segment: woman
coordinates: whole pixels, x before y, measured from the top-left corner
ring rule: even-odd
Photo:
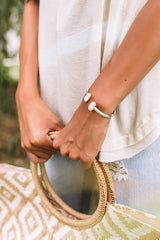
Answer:
[[[68,157],[73,160],[80,160],[85,168],[89,168],[101,149],[99,161],[110,162],[125,159],[130,175],[131,168],[131,174],[126,182],[115,183],[116,190],[119,201],[151,212],[160,215],[152,205],[152,200],[159,202],[160,198],[158,187],[160,180],[159,174],[156,174],[156,178],[150,186],[151,197],[148,208],[138,207],[137,194],[142,196],[143,200],[148,196],[147,190],[143,192],[143,187],[151,182],[148,178],[138,179],[142,171],[146,173],[145,166],[154,165],[150,173],[153,179],[156,169],[160,169],[158,147],[160,143],[160,129],[159,125],[160,121],[160,72],[159,68],[160,48],[160,19],[159,15],[160,7],[160,0],[154,0],[132,1],[128,0],[122,1],[111,0],[97,1],[77,1],[73,0],[68,3],[64,1],[41,0],[40,3],[32,0],[25,4],[23,17],[20,52],[20,78],[16,96],[19,118],[22,146],[26,151],[31,160],[35,162],[43,162],[48,160],[56,151],[60,151],[61,156]],[[113,119],[105,117],[95,111],[89,111],[88,106],[94,100],[98,109],[105,114],[114,114]],[[48,131],[60,131],[52,143],[48,135]],[[83,100],[88,88],[91,96],[87,103]],[[151,158],[148,164],[148,146],[154,142],[151,146]],[[140,192],[133,187],[137,183],[142,185]],[[41,98],[38,91],[38,71]],[[125,191],[120,195],[121,188]],[[126,198],[126,188],[129,195]],[[112,170],[115,166],[111,164]],[[134,177],[137,176],[136,183]]]

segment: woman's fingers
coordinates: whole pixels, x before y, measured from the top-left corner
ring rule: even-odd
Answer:
[[[48,107],[42,100],[39,95],[35,95],[28,98],[22,97],[21,91],[19,90],[16,95],[16,99],[19,119],[21,136],[21,145],[27,153],[31,160],[35,162],[43,162],[48,160],[51,156],[57,152],[53,147],[51,137],[47,135],[51,131],[59,131],[64,127],[60,120]]]
[[[31,161],[35,163],[42,163],[47,161],[48,160],[37,156],[33,153],[26,151],[27,154]]]
[[[51,156],[54,154],[47,154],[43,152],[37,151],[32,151],[31,153],[35,155],[40,159],[45,159],[46,161],[51,158]]]
[[[69,151],[71,143],[69,142],[65,142],[67,143],[63,143],[60,147],[60,152],[62,156],[69,156]]]
[[[35,135],[29,138],[29,140],[24,139],[22,143],[21,144],[24,149],[31,160],[32,161],[36,163],[40,162],[39,163],[47,161],[52,155],[57,153],[57,150],[54,149],[52,145],[52,141],[48,135],[38,136],[38,134],[35,134]]]
[[[52,155],[57,153],[57,151],[53,148],[52,143],[52,141],[48,135],[45,135],[41,136],[43,135],[37,136],[39,135],[33,135],[32,137],[31,135],[29,139],[26,138],[22,140],[21,145],[24,150],[28,152],[37,152],[44,153],[44,157],[46,153],[47,156],[48,155]],[[42,157],[43,159],[43,156]]]
[[[60,140],[62,139],[58,136],[57,135],[54,139],[52,144],[53,148],[53,149],[58,150],[60,150],[60,146],[63,145],[61,144],[65,142]]]
[[[83,163],[82,161],[83,168],[86,169],[90,169],[92,165],[92,163]]]
[[[78,147],[74,140],[70,141],[69,140],[67,141],[66,139],[61,139],[59,135],[59,138],[55,138],[55,140],[53,140],[53,147],[59,150],[62,156],[68,156],[73,160],[80,160],[82,162],[83,166],[85,169],[89,169],[92,165],[93,160],[94,162],[95,157],[90,154],[85,153],[83,148]],[[64,142],[62,141],[64,140]]]
[[[78,136],[78,138],[77,139],[77,134],[74,133],[66,134],[67,131],[65,126],[58,134],[59,135],[55,135],[53,141],[53,148],[61,153],[62,156],[68,156],[73,160],[79,160],[82,162],[83,166],[85,169],[89,169],[92,165],[93,162],[95,158],[96,157],[92,155],[95,153],[90,145],[86,139],[86,136]],[[89,151],[90,151],[90,153],[86,152]],[[95,144],[91,144],[92,146]],[[65,130],[65,135],[64,133]]]
[[[81,152],[80,157],[81,163],[82,161],[83,166],[85,169],[89,169],[92,165],[92,164],[95,159],[95,157],[91,155],[84,153],[86,152]]]

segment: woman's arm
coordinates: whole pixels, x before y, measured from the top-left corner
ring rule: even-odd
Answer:
[[[131,26],[125,38],[120,46],[114,55],[101,73],[93,84],[90,89],[95,100],[99,105],[102,111],[106,112],[111,113],[116,107],[137,85],[160,59],[160,0],[149,0],[140,12]]]
[[[92,94],[91,102],[93,99],[97,104],[98,108],[105,113],[109,114],[113,112],[117,106],[137,85],[156,63],[160,57],[160,0],[149,0],[140,12],[131,26],[124,40],[112,58],[92,85],[89,90]],[[94,112],[89,112],[87,108],[87,104],[82,101],[69,123],[65,127],[56,137],[53,143],[53,147],[56,149],[60,149],[61,154],[64,156],[68,155],[74,160],[81,160],[85,167],[90,167],[91,163],[99,151],[104,140],[110,120],[106,119]]]
[[[63,127],[60,121],[50,110],[41,99],[39,95],[37,86],[38,74],[38,29],[39,9],[39,5],[38,1],[30,1],[27,3],[25,3],[23,17],[21,34],[20,55],[20,74],[18,88],[17,86],[16,98],[21,136],[21,145],[26,151],[31,160],[35,162],[40,162],[48,160],[54,152],[53,148],[52,143],[47,133],[51,130],[59,130]]]
[[[21,41],[19,53],[20,63],[20,75],[19,82],[17,90],[17,93],[18,97],[23,97],[28,94],[29,96],[34,94],[35,95],[39,94],[38,93],[37,85],[38,75],[38,30],[39,8],[39,3],[38,3],[34,1],[30,1],[29,3],[25,3],[24,8],[22,23],[21,34]]]

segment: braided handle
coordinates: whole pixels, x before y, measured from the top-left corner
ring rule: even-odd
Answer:
[[[111,176],[108,168],[106,164],[102,163],[99,162],[95,159],[93,163],[93,168],[95,172],[97,178],[99,190],[99,202],[96,211],[92,214],[94,215],[89,215],[83,214],[73,209],[69,206],[57,195],[49,181],[47,174],[46,173],[45,166],[42,162],[40,165],[41,174],[43,183],[48,191],[52,196],[53,198],[58,204],[60,206],[67,212],[71,215],[77,218],[78,219],[73,219],[65,216],[56,209],[51,203],[48,199],[43,189],[42,184],[39,179],[38,174],[37,168],[38,164],[31,162],[31,168],[33,180],[35,184],[37,190],[42,200],[49,209],[54,216],[64,223],[73,227],[78,228],[87,228],[92,226],[98,223],[103,217],[105,213],[106,204],[109,199],[110,203],[114,203],[115,198],[114,195],[113,185]],[[53,141],[55,139],[54,138],[58,132],[50,132],[49,135],[50,136]],[[108,189],[110,191],[107,193]]]

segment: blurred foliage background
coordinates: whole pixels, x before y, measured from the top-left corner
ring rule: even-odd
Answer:
[[[23,11],[24,4],[24,0],[0,0],[0,162],[8,163],[16,165],[25,167],[29,167],[29,162],[24,151],[22,149],[20,145],[20,135],[18,125],[18,121],[15,100],[15,93],[18,81],[19,75],[19,59],[18,55],[20,40],[21,23]]]

